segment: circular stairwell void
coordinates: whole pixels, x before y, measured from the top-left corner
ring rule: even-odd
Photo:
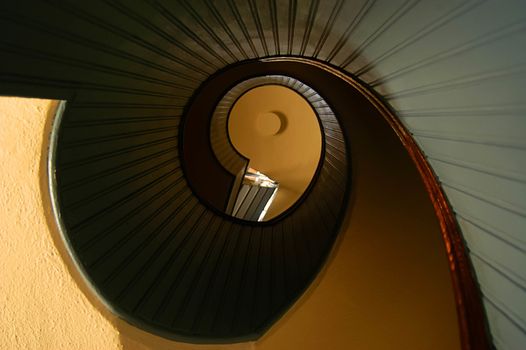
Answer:
[[[313,179],[319,165],[322,149],[322,126],[313,107],[305,97],[291,88],[278,85],[266,85],[253,88],[240,96],[232,106],[228,120],[228,132],[233,146],[249,160],[248,166],[249,174],[257,171],[256,175],[247,175],[237,198],[238,208],[247,207],[251,200],[251,194],[249,190],[263,192],[264,187],[252,186],[253,179],[259,180],[260,186],[276,186],[266,189],[268,196],[256,196],[246,212],[233,210],[232,214],[238,217],[248,216],[254,210],[258,221],[267,221],[282,214],[296,202],[308,188]],[[259,201],[261,206],[255,206]]]
[[[320,166],[321,156],[325,146],[322,135],[325,127],[332,128],[325,122],[332,122],[333,128],[337,128],[338,122],[327,103],[315,90],[296,79],[284,76],[269,75],[248,79],[234,86],[222,97],[211,116],[210,125],[210,141],[215,157],[227,172],[236,177],[228,198],[224,198],[215,209],[237,218],[252,221],[267,221],[283,214],[298,201],[314,182]],[[208,195],[197,188],[196,193],[202,193],[204,202],[208,202]],[[256,178],[263,181],[260,186],[255,186],[252,181]],[[271,128],[267,134],[261,128],[266,126]]]

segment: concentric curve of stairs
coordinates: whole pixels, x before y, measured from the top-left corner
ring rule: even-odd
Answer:
[[[524,93],[526,86],[526,5],[524,1],[469,0],[463,1],[373,0],[165,1],[149,0],[128,2],[112,0],[90,2],[89,6],[73,1],[21,1],[0,4],[0,27],[4,34],[0,40],[0,74],[2,94],[68,100],[63,128],[85,128],[85,138],[62,140],[75,156],[57,155],[59,182],[61,171],[84,172],[84,179],[62,185],[71,188],[97,177],[97,171],[115,180],[100,184],[101,193],[93,193],[93,201],[105,195],[105,186],[116,192],[137,180],[137,196],[144,189],[156,187],[167,208],[179,200],[186,204],[177,215],[187,230],[203,230],[206,222],[223,234],[210,238],[224,243],[225,249],[237,249],[224,233],[230,230],[199,204],[186,187],[177,155],[179,122],[189,99],[205,80],[228,65],[246,60],[272,56],[303,56],[326,62],[355,76],[372,88],[390,105],[421,147],[444,189],[458,219],[482,293],[493,342],[500,349],[518,349],[526,343],[526,187],[526,131]],[[244,238],[242,251],[250,248],[254,239],[261,238],[260,228],[254,228],[252,238]],[[128,217],[117,224],[122,228],[132,224],[136,209],[130,204]],[[112,147],[95,155],[89,149],[94,142]],[[159,215],[155,222],[160,231],[173,217]],[[143,161],[148,164],[148,172],[133,173],[132,168]],[[92,207],[92,215],[111,215],[106,207]],[[159,315],[171,302],[163,297],[164,302],[151,310]],[[87,204],[80,198],[67,204],[73,207]],[[96,169],[85,166],[94,161],[107,165]],[[117,175],[120,170],[134,174],[128,178]],[[85,223],[79,217],[76,227],[80,231]],[[248,299],[231,302],[244,304]],[[204,254],[209,260],[218,257]],[[254,283],[247,279],[237,283]]]

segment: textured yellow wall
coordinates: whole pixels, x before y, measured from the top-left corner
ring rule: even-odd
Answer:
[[[49,228],[50,207],[42,204],[47,202],[41,191],[41,180],[45,173],[45,165],[42,156],[45,128],[49,120],[47,113],[57,103],[46,100],[11,98],[0,98],[0,268],[0,349],[121,349],[118,331],[90,302],[78,287],[63,261],[53,238],[56,233]]]

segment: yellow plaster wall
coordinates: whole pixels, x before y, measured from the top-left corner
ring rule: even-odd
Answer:
[[[0,349],[121,349],[118,330],[93,305],[78,287],[63,260],[53,238],[56,233],[47,225],[51,207],[44,205],[46,199],[41,191],[41,180],[45,173],[45,164],[42,159],[43,143],[47,144],[44,135],[49,111],[54,109],[55,101],[5,97],[0,99],[0,267]]]

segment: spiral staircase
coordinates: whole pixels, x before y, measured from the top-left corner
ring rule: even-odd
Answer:
[[[229,342],[257,339],[299,297],[320,270],[336,240],[349,203],[352,185],[348,110],[350,106],[367,116],[380,116],[401,139],[421,173],[440,218],[449,255],[464,349],[500,348],[521,349],[526,343],[526,218],[526,132],[524,95],[526,78],[526,3],[522,1],[315,0],[135,1],[103,0],[86,3],[53,0],[1,3],[0,94],[65,100],[54,128],[51,158],[55,210],[72,253],[84,274],[111,310],[135,325],[167,337],[186,341]],[[235,180],[210,148],[210,119],[219,100],[240,81],[273,75],[287,76],[307,85],[324,99],[331,113],[319,112],[325,145],[317,172],[307,192],[289,211],[267,223],[253,223],[225,216],[218,208],[224,207]],[[203,174],[212,174],[220,185],[211,187]],[[448,221],[450,207],[458,223]]]

